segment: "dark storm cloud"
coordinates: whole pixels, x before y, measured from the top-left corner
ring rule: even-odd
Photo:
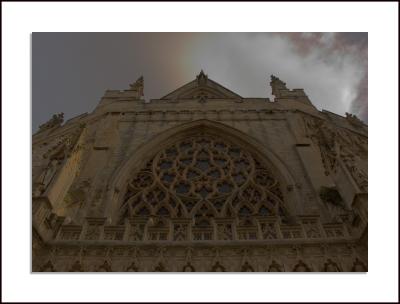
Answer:
[[[368,122],[368,37],[368,33],[279,33],[285,38],[291,41],[297,53],[305,57],[310,56],[314,53],[319,53],[323,61],[339,66],[337,58],[350,58],[353,62],[353,66],[360,70],[356,78],[357,84],[352,87],[353,97],[350,103],[349,111],[356,114],[365,121]]]
[[[312,101],[319,109],[326,109],[342,115],[346,112],[351,112],[361,116],[367,122],[367,33],[361,33],[153,33],[33,33],[32,52],[33,131],[37,129],[38,125],[48,120],[53,113],[64,112],[66,119],[94,109],[106,89],[125,89],[142,74],[145,78],[145,99],[159,98],[194,78],[203,68],[209,77],[245,97],[271,97],[271,90],[268,85],[270,74],[275,74],[287,83],[289,88],[304,88]]]

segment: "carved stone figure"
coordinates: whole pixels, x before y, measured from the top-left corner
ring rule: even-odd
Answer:
[[[40,132],[51,129],[57,127],[61,126],[64,120],[64,113],[60,113],[58,114],[54,114],[51,119],[47,122],[39,126],[39,132]]]
[[[346,119],[353,125],[357,127],[360,127],[364,125],[364,124],[356,115],[352,114],[346,112],[345,115],[346,115]]]
[[[138,78],[135,83],[131,84],[130,85],[130,90],[131,90],[137,93],[136,94],[137,99],[141,99],[144,95],[144,80],[143,76],[142,76]]]
[[[270,84],[272,89],[272,94],[276,97],[278,98],[281,97],[281,90],[287,90],[286,83],[282,81],[277,77],[273,75],[271,75],[271,80]]]

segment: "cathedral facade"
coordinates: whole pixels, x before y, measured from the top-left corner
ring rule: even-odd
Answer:
[[[107,90],[93,113],[81,115],[64,122],[63,114],[55,115],[32,136],[32,272],[242,272],[367,272],[367,257],[368,145],[367,126],[354,115],[340,116],[330,112],[317,110],[302,89],[288,89],[285,83],[273,75],[270,84],[274,98],[245,98],[213,81],[202,71],[194,80],[161,98],[146,102],[143,98],[144,82],[142,76],[125,91]]]

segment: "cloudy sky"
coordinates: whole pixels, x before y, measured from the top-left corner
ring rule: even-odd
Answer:
[[[244,97],[272,97],[269,83],[271,73],[287,83],[288,88],[304,88],[306,93],[317,108],[331,111],[341,115],[347,112],[355,114],[368,123],[368,92],[368,33],[362,33],[33,33],[32,40],[32,126],[34,132],[55,113],[64,112],[66,120],[82,113],[93,111],[106,89],[125,89],[142,74],[145,80],[145,99],[159,98],[182,85],[194,79],[201,69],[212,79]]]

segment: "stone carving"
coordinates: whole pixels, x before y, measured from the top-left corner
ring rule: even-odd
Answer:
[[[293,272],[309,272],[312,270],[301,260],[299,260],[297,264],[295,266],[293,270]]]
[[[137,99],[141,99],[144,95],[144,80],[143,76],[142,76],[138,78],[135,83],[131,84],[130,85],[130,90],[135,92],[136,93],[136,97]]]
[[[366,172],[360,168],[360,167],[357,163],[354,155],[353,154],[345,153],[347,154],[343,153],[341,155],[344,163],[346,167],[361,191],[364,192],[368,192],[368,176]]]
[[[45,168],[33,184],[33,196],[41,196],[46,190],[54,178],[58,171],[61,167],[66,158],[70,156],[76,144],[83,129],[83,126],[80,126],[74,131],[64,136],[51,148],[43,155],[43,158],[48,160]]]
[[[206,84],[208,80],[208,77],[203,71],[202,69],[201,72],[196,77],[196,79],[198,83],[198,85],[204,85]]]
[[[347,121],[354,126],[359,127],[365,126],[364,125],[364,124],[356,115],[345,112],[347,113],[345,113]]]
[[[126,190],[121,208],[121,218],[128,216],[155,216],[169,218],[175,217],[196,218],[195,224],[206,228],[206,222],[213,218],[232,216],[264,215],[284,215],[286,211],[283,194],[278,181],[272,174],[270,169],[247,151],[225,140],[208,135],[199,135],[176,142],[158,153],[154,158],[147,162],[141,170],[135,174],[129,182]],[[231,225],[221,222],[218,226],[218,236],[222,239],[232,239]],[[184,238],[186,229],[184,225],[175,224],[176,232],[174,238]]]
[[[217,261],[212,267],[211,271],[214,272],[224,272],[226,271],[224,266],[219,263],[221,262]]]
[[[325,170],[325,175],[328,175],[332,172],[336,172],[337,160],[339,148],[338,144],[336,140],[336,135],[335,133],[329,124],[322,120],[317,119],[305,116],[304,119],[306,127],[307,132],[307,136],[314,142],[319,149]]]
[[[363,193],[357,195],[353,205],[359,214],[352,217],[328,193],[325,205],[319,203],[312,174],[307,174],[313,167],[303,166],[302,161],[322,162],[329,177],[323,179],[321,184],[346,188],[338,179],[352,177],[366,191],[368,145],[365,126],[361,128],[353,127],[343,118],[325,115],[312,107],[298,106],[304,96],[298,90],[288,90],[285,83],[273,75],[272,82],[277,104],[263,98],[243,98],[217,84],[201,72],[196,79],[163,99],[141,104],[135,96],[143,97],[143,77],[133,84],[130,90],[108,92],[97,110],[86,116],[72,120],[62,127],[55,123],[53,128],[33,136],[34,181],[44,185],[37,195],[53,194],[58,213],[71,217],[68,223],[55,215],[45,197],[35,198],[33,202],[32,271],[185,271],[268,271],[273,272],[294,271],[322,271],[333,272],[346,270],[365,271],[367,264],[364,237],[367,212],[362,208],[367,196]],[[292,128],[304,117],[311,122],[297,131]],[[88,124],[85,133],[74,132],[82,120]],[[296,145],[304,147],[305,157],[301,159],[296,154]],[[88,249],[83,261],[77,250],[82,246]],[[50,248],[59,248],[58,255],[50,257]],[[313,200],[312,208],[303,208],[302,204]],[[99,159],[106,166],[98,166],[92,157]],[[354,251],[341,248],[354,243]],[[81,174],[77,173],[81,164],[87,164]],[[64,190],[51,192],[53,184]],[[303,138],[305,131],[313,144],[308,148],[310,141]],[[353,261],[358,254],[366,261]],[[329,250],[321,250],[322,244],[329,244]],[[350,195],[343,190],[342,196],[347,200]],[[160,251],[161,247],[168,248],[167,255]],[[318,153],[305,153],[315,148]],[[63,180],[69,171],[74,174]],[[247,248],[253,252],[247,256]],[[338,216],[334,222],[331,215]]]
[[[261,228],[261,232],[263,240],[264,239],[276,239],[277,237],[277,233],[275,225],[275,223],[268,222],[264,222],[260,224]]]
[[[281,90],[288,90],[286,86],[286,83],[282,81],[277,77],[273,75],[271,75],[271,80],[270,85],[272,89],[272,95],[273,95],[278,98],[281,97]]]
[[[337,264],[330,259],[328,259],[326,263],[324,265],[324,271],[327,272],[340,272],[340,270]]]
[[[335,206],[339,206],[343,208],[344,208],[343,201],[343,200],[340,194],[336,188],[328,187],[323,186],[323,187],[320,188],[320,198],[325,202],[331,204]]]
[[[81,208],[85,203],[88,195],[91,183],[90,179],[84,179],[80,181],[75,183],[71,186],[64,199],[64,206],[68,211],[69,209],[69,213],[73,213],[73,210]]]
[[[51,119],[47,122],[39,126],[39,132],[40,132],[58,127],[63,123],[64,119],[64,113],[60,113],[58,114],[54,114]]]
[[[337,172],[336,171],[339,159],[341,159],[347,168],[356,183],[362,192],[367,192],[368,182],[368,175],[362,168],[361,163],[362,161],[366,162],[367,154],[367,144],[366,139],[356,134],[352,134],[348,131],[344,130],[334,130],[330,124],[324,121],[308,117],[304,117],[308,135],[319,148],[324,166],[326,175]]]
[[[317,222],[317,221],[312,220],[308,220],[303,222],[303,226],[307,237],[310,238],[320,238],[321,236],[321,234],[319,226]]]
[[[72,272],[84,272],[84,269],[80,261],[78,259],[71,267],[69,271]]]
[[[126,271],[129,272],[137,272],[139,271],[138,267],[137,267],[135,262],[133,262],[127,267]]]
[[[241,266],[241,270],[239,271],[244,272],[254,272],[254,268],[250,265],[248,261],[245,261],[243,265]]]
[[[282,266],[278,264],[274,259],[268,269],[268,272],[282,272],[283,270],[282,271]]]
[[[166,268],[162,262],[160,262],[155,266],[154,271],[155,272],[165,272],[167,271]]]
[[[52,262],[50,260],[48,261],[41,267],[39,271],[42,272],[56,272],[56,270]]]
[[[112,272],[112,270],[111,266],[107,260],[106,260],[97,268],[96,272]]]
[[[351,271],[354,272],[367,272],[367,268],[363,262],[357,258],[356,258],[353,264]]]
[[[196,271],[193,265],[189,262],[187,262],[183,267],[182,272],[194,272]]]
[[[62,163],[65,157],[64,145],[59,145],[53,152],[53,153],[49,155],[49,161],[45,169],[40,175],[35,183],[34,192],[34,196],[39,196],[43,194],[53,179]]]

